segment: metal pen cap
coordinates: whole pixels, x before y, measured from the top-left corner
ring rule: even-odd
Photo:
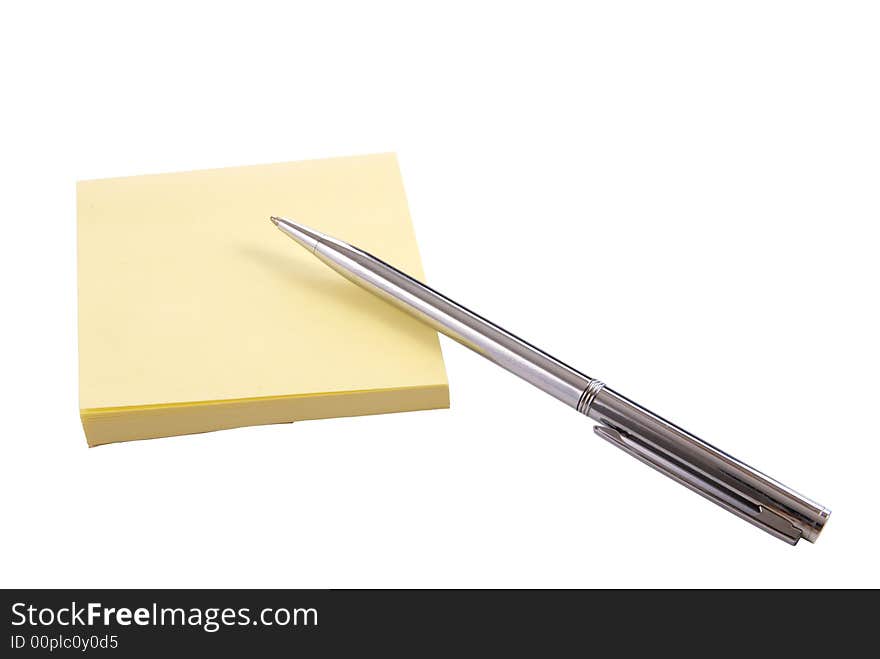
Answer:
[[[830,511],[615,392],[603,383],[580,372],[361,249],[284,218],[272,217],[272,222],[283,232],[345,278],[388,301],[599,423],[595,428],[596,434],[645,463],[775,537],[794,545],[802,538],[814,543],[828,518]]]

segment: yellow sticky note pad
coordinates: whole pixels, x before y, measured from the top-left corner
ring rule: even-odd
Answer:
[[[436,332],[339,276],[279,232],[267,219],[272,215],[288,216],[362,247],[419,279],[424,277],[395,155],[379,155],[78,182],[77,188],[80,388],[80,414],[89,445],[298,420],[448,407],[448,385]]]

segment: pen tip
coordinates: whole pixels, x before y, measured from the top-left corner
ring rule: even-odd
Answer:
[[[276,216],[270,216],[270,219],[277,228],[294,240],[314,253],[318,243],[322,239],[328,239],[328,237],[304,226],[291,221],[285,218]]]

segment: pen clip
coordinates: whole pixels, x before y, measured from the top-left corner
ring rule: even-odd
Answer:
[[[783,515],[769,508],[766,504],[754,500],[746,495],[747,485],[737,487],[736,481],[727,474],[708,475],[696,465],[689,462],[680,456],[673,455],[655,448],[646,442],[626,433],[607,426],[598,425],[593,427],[596,434],[651,467],[767,532],[793,545],[802,537],[802,531]]]

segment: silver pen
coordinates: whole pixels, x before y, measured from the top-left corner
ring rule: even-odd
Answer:
[[[770,534],[792,545],[802,538],[814,543],[831,513],[828,509],[808,499],[624,397],[596,379],[588,377],[361,249],[284,218],[272,216],[271,221],[283,232],[345,278],[390,302],[448,336],[598,422],[594,429],[598,435],[650,466]]]

